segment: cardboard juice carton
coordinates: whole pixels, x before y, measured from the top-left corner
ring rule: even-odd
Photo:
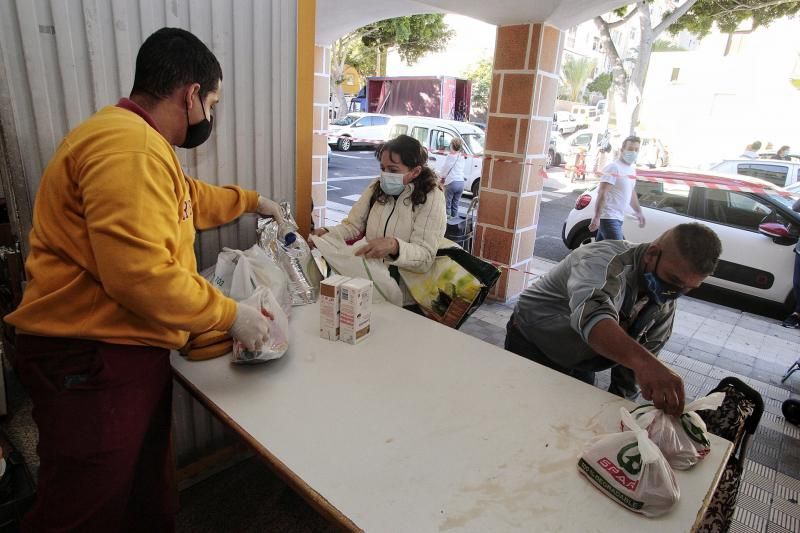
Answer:
[[[340,339],[344,342],[355,344],[365,339],[370,334],[370,317],[373,283],[367,279],[353,278],[340,285]]]
[[[320,337],[329,340],[338,340],[340,335],[340,293],[341,285],[352,278],[340,275],[334,275],[320,282],[319,304],[320,312]]]

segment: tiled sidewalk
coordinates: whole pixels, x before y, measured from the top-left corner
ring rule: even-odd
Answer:
[[[765,411],[758,429],[749,445],[745,473],[738,497],[731,532],[787,533],[800,531],[800,428],[785,422],[781,412],[781,402],[791,397],[800,398],[800,370],[782,384],[780,380],[790,365],[800,357],[800,331],[783,328],[774,320],[684,296],[678,302],[678,310],[672,336],[659,357],[683,377],[687,393],[687,401],[706,394],[726,376],[738,377],[762,394],[765,404]],[[516,301],[503,304],[487,302],[462,326],[461,331],[502,347],[505,336],[505,327]],[[596,386],[605,389],[609,383],[609,371],[598,374]],[[537,261],[534,268],[545,273],[551,265],[544,261]]]

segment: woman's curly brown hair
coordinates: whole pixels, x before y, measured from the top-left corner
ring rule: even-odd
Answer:
[[[427,166],[428,155],[427,151],[418,140],[407,135],[400,135],[395,138],[383,143],[376,148],[375,156],[379,162],[383,153],[387,151],[390,155],[397,155],[403,164],[411,169],[418,166],[422,167],[421,173],[411,182],[413,189],[410,197],[413,208],[426,203],[427,195],[435,188],[441,188],[438,176],[431,168]],[[382,189],[379,180],[374,186],[370,202],[370,206],[376,202],[384,204],[388,201],[389,197]]]

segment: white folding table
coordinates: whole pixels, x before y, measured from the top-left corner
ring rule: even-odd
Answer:
[[[479,340],[399,308],[384,304],[373,306],[371,336],[356,346],[320,339],[316,304],[292,309],[290,348],[282,359],[255,366],[233,366],[227,357],[194,363],[173,352],[171,361],[177,378],[217,416],[239,434],[313,506],[346,529],[378,532],[474,531],[479,532],[528,531],[645,531],[649,533],[690,531],[702,516],[730,452],[730,443],[713,435],[711,455],[690,471],[676,473],[682,499],[668,515],[653,520],[632,513],[597,491],[577,472],[577,459],[585,443],[593,436],[617,431],[619,407],[631,403]]]

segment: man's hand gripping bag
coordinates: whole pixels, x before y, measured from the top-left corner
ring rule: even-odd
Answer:
[[[702,410],[712,410],[720,407],[725,397],[725,392],[718,392],[698,399],[685,406],[683,414],[679,417],[668,415],[651,404],[643,405],[631,411],[631,415],[642,427],[646,428],[651,439],[660,449],[672,468],[679,470],[689,469],[705,457],[711,450],[705,423],[695,411]],[[645,424],[645,415],[649,421]],[[650,418],[651,413],[655,415]]]

